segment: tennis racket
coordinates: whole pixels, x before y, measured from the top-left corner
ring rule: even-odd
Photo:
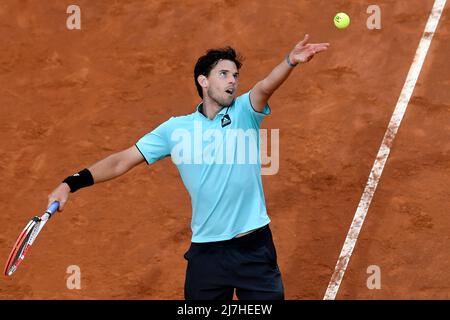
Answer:
[[[55,200],[48,208],[44,214],[40,217],[36,216],[31,219],[20,234],[10,254],[4,269],[4,274],[7,276],[11,276],[17,269],[19,265],[24,259],[29,249],[42,229],[46,223],[52,216],[56,212],[59,207],[59,202]]]

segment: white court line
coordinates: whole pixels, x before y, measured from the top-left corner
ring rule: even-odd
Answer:
[[[324,296],[323,300],[334,300],[338,291],[350,259],[362,226],[388,157],[390,152],[391,147],[405,113],[412,94],[436,29],[446,2],[446,0],[435,0],[434,4],[410,69],[396,106],[370,174],[368,181],[361,198],[353,220],[349,230],[332,276]]]

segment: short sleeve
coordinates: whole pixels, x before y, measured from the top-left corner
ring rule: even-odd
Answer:
[[[136,146],[146,160],[147,164],[151,164],[157,161],[170,155],[170,148],[168,136],[168,131],[169,123],[170,119],[160,125],[152,131],[143,136],[136,144]]]
[[[253,107],[250,99],[251,91],[248,91],[248,92],[238,97],[237,102],[240,106],[242,110],[250,119],[252,123],[255,128],[259,129],[262,121],[266,116],[270,114],[271,110],[268,104],[265,105],[263,111],[261,112],[256,111]]]

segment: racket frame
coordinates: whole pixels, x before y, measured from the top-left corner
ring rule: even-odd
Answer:
[[[55,201],[51,205],[41,217],[37,216],[33,217],[28,223],[22,231],[16,241],[5,266],[4,273],[7,276],[11,276],[17,269],[20,264],[24,259],[29,249],[46,223],[52,216],[57,210],[59,206],[59,202]]]

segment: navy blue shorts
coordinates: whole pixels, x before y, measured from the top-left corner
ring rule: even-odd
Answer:
[[[184,256],[188,263],[185,284],[185,300],[232,300],[235,289],[237,298],[241,300],[284,300],[284,290],[280,271],[277,264],[277,256],[270,229],[268,225],[245,236],[224,241],[201,243],[192,243],[189,249]]]

